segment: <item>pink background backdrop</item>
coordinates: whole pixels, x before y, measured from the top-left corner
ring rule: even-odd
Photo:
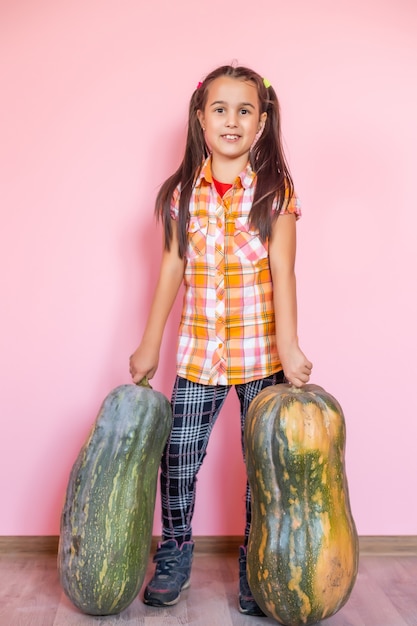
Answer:
[[[128,357],[140,339],[160,259],[160,232],[153,219],[153,204],[157,187],[177,165],[182,153],[188,100],[198,81],[215,66],[237,59],[268,77],[280,95],[287,152],[305,214],[298,227],[299,328],[302,347],[314,363],[313,381],[334,394],[344,407],[348,427],[347,466],[353,511],[360,534],[417,534],[416,456],[417,420],[413,399],[416,371],[416,284],[417,6],[414,0],[291,0],[196,3],[190,0],[149,2],[105,0],[1,0],[0,5],[0,181],[1,241],[0,380],[1,406],[0,469],[1,493],[0,535],[57,534],[62,501],[69,471],[105,395],[118,384],[129,382]],[[243,469],[239,446],[237,403],[231,393],[214,432],[200,480],[194,528],[195,535],[240,534],[243,528]],[[178,302],[167,328],[155,387],[169,395],[173,379]],[[159,535],[159,505],[154,530]]]

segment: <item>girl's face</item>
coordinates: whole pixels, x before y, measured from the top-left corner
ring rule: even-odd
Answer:
[[[241,171],[246,165],[251,147],[257,135],[263,128],[267,115],[266,113],[260,113],[259,100],[256,85],[249,81],[223,76],[214,80],[209,86],[207,92],[207,100],[204,109],[197,112],[198,118],[204,132],[206,142],[212,154],[213,163],[236,160],[239,165]]]

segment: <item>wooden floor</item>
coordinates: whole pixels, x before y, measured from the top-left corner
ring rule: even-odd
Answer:
[[[0,626],[116,626],[170,626],[191,624],[197,626],[271,626],[278,623],[271,619],[243,616],[237,610],[237,556],[230,553],[210,555],[196,551],[192,573],[191,587],[182,594],[181,602],[169,609],[158,609],[144,606],[140,596],[119,616],[99,618],[82,615],[63,594],[59,585],[56,568],[56,558],[53,553],[31,552],[21,553],[12,551],[0,554]],[[375,555],[361,554],[359,573],[355,588],[347,604],[334,616],[320,623],[326,626],[417,626],[417,554]],[[147,576],[154,570],[150,561]]]

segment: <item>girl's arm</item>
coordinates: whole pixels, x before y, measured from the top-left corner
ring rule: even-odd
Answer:
[[[134,383],[138,383],[145,375],[149,380],[153,377],[158,367],[160,347],[166,322],[175,300],[184,275],[184,260],[179,257],[178,253],[177,222],[172,219],[173,237],[169,251],[164,249],[159,276],[142,340],[139,346],[130,358],[130,372]]]
[[[298,345],[297,326],[297,310],[295,265],[296,243],[296,220],[293,214],[282,214],[275,222],[269,244],[269,253],[274,292],[274,306],[276,322],[276,335],[278,351],[285,375],[288,381],[298,387],[308,382],[311,374],[312,364],[303,353]]]

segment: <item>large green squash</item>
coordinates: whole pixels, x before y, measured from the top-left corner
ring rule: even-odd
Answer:
[[[71,472],[62,514],[58,558],[58,568],[62,587],[69,598],[82,612],[94,615],[118,614],[132,602],[140,590],[146,570],[150,550],[158,470],[162,453],[171,427],[171,407],[166,397],[148,386],[125,384],[114,389],[105,399],[87,440],[81,450]]]
[[[299,389],[284,383],[264,389],[252,402],[247,417],[245,432],[246,462],[252,497],[252,521],[247,554],[247,571],[249,585],[256,601],[266,614],[286,626],[298,626],[315,623],[336,613],[348,599],[356,578],[358,565],[358,538],[350,507],[345,467],[345,422],[342,410],[337,400],[319,386],[309,384]]]

